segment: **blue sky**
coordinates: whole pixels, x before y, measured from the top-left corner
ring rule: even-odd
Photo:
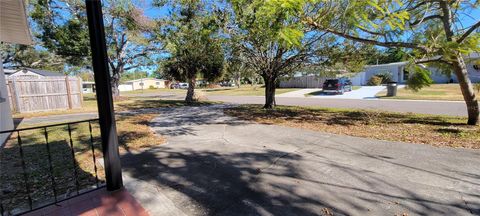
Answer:
[[[169,14],[169,9],[170,8],[166,7],[159,8],[152,5],[152,0],[143,0],[138,6],[142,8],[144,11],[145,15],[153,19],[167,17]],[[461,20],[462,20],[463,28],[469,27],[480,20],[480,10],[478,9],[473,9],[469,11],[465,11],[466,13],[462,15]],[[148,71],[150,74],[154,69],[155,71],[155,67],[145,67],[141,69]]]
[[[144,9],[145,15],[151,18],[158,18],[168,16],[169,11],[167,7],[160,8],[152,6],[152,0],[146,0],[144,4],[145,5],[143,9]]]

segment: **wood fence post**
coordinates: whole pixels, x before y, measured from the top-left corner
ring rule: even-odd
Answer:
[[[14,110],[19,113],[21,113],[22,110],[20,106],[20,95],[19,97],[20,91],[19,93],[18,87],[17,85],[15,76],[13,76],[11,88],[12,97],[11,97],[13,101],[12,100],[12,104],[14,104]]]
[[[82,84],[83,86],[82,82],[83,83],[81,78],[77,77],[78,84],[78,88],[80,100],[80,106],[83,107],[83,87]]]
[[[69,77],[67,76],[65,76],[65,80],[67,93],[67,97],[69,109],[72,109],[71,89],[70,88]]]

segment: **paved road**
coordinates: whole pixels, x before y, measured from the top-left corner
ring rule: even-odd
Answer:
[[[400,112],[409,113],[407,112],[426,114],[431,114],[457,116],[467,116],[466,107],[463,102],[422,101],[388,100],[370,100],[348,99],[330,99],[308,98],[278,97],[276,99],[278,105],[311,106],[315,106],[335,108],[347,108],[376,110]],[[79,113],[77,114],[70,114],[20,119],[15,119],[16,124],[49,124],[73,121],[77,121],[94,118],[97,118],[97,113]],[[208,100],[237,104],[264,104],[264,97],[258,96],[208,96]],[[184,96],[170,93],[166,94],[157,94],[138,95],[144,97],[154,97],[172,100],[183,100]]]
[[[439,115],[462,116],[467,116],[467,112],[465,103],[461,101],[431,101],[409,100],[398,100],[380,99],[376,100],[358,99],[325,98],[316,98],[310,97],[306,98],[284,97],[276,97],[277,104],[281,105],[304,106],[317,106],[333,108],[345,108],[377,110],[408,113],[409,112],[414,113]],[[206,97],[212,101],[218,101],[236,104],[264,104],[264,96],[226,96],[210,95]],[[184,99],[184,95],[180,95],[172,93],[157,93],[155,94],[149,94],[148,97],[155,97],[167,99]]]
[[[385,99],[379,100],[344,99],[331,99],[309,98],[291,98],[277,97],[276,100],[278,105],[309,106],[315,106],[335,108],[346,108],[363,109],[387,111],[400,112],[406,113],[410,112],[414,113],[459,116],[467,116],[466,105],[462,102],[429,101],[399,100],[389,100]],[[238,104],[264,104],[264,97],[256,96],[208,96],[209,100]]]
[[[128,153],[122,157],[125,186],[151,215],[473,215],[480,215],[480,151],[463,149],[439,148],[426,145],[382,141],[316,132],[270,125],[260,125],[224,116],[220,106],[206,107],[187,107],[162,110],[163,114],[154,120],[151,125],[154,130],[167,138],[168,143],[145,151]]]

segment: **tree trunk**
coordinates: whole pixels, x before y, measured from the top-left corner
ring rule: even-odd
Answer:
[[[239,76],[235,78],[235,84],[237,87],[238,88],[242,87],[241,86],[241,77]]]
[[[117,100],[120,96],[120,92],[118,87],[119,85],[119,80],[115,79],[112,79],[111,83],[112,91],[112,96],[114,100]]]
[[[116,100],[120,97],[120,92],[118,87],[120,83],[120,72],[118,71],[113,70],[112,73],[111,81],[112,95],[113,99]]]
[[[264,77],[265,85],[265,105],[262,107],[265,109],[272,109],[276,106],[275,95],[276,86],[275,81],[276,81],[275,77]]]
[[[463,57],[459,53],[456,58],[453,62],[453,68],[458,80],[463,97],[467,107],[468,116],[468,120],[467,125],[477,125],[479,118],[479,107],[474,90],[473,86],[469,77]]]
[[[194,95],[195,93],[194,91],[196,82],[196,78],[191,78],[188,80],[188,84],[189,84],[185,100],[187,103],[191,103],[195,101]]]

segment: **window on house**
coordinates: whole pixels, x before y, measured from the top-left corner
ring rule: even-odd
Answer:
[[[156,85],[160,85],[160,82],[156,82]]]
[[[404,69],[403,72],[403,80],[408,80],[409,78],[409,72],[408,71]]]

